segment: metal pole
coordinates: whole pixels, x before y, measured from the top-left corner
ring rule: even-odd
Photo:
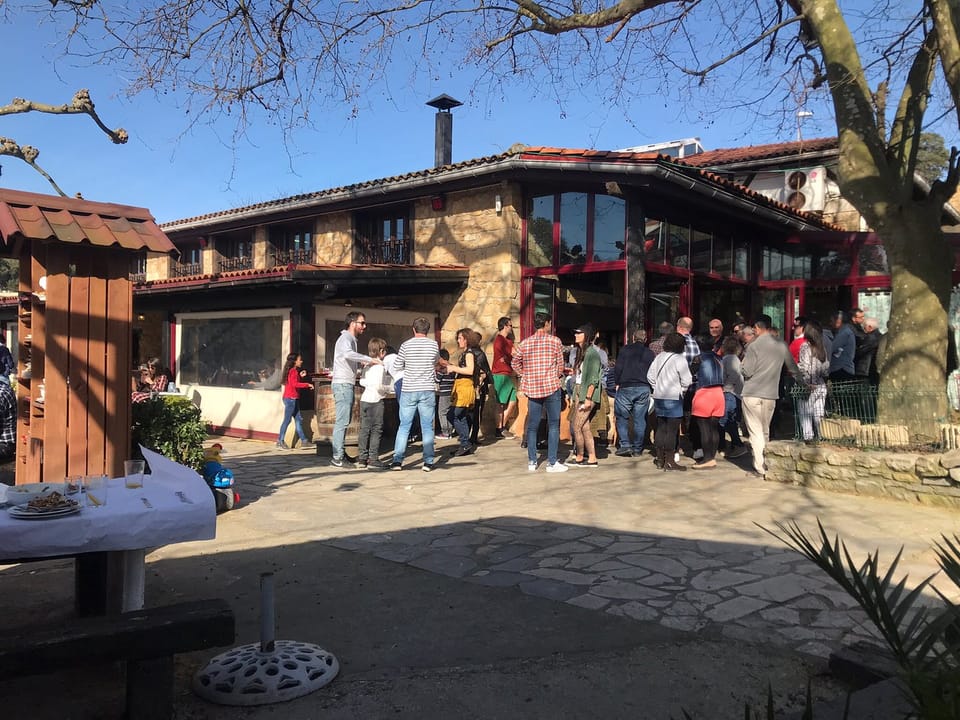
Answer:
[[[261,616],[260,620],[261,652],[270,653],[274,652],[275,638],[275,617],[274,594],[274,578],[273,573],[262,573],[260,587],[261,601]]]

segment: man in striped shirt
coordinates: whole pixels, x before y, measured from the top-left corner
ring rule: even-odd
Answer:
[[[399,471],[403,469],[402,463],[409,437],[414,415],[419,413],[423,447],[423,471],[430,472],[434,464],[434,428],[436,404],[435,388],[439,349],[437,342],[427,336],[431,326],[430,321],[422,316],[413,321],[412,327],[414,336],[401,344],[393,368],[403,372],[403,383],[399,403],[399,427],[397,431],[391,470]]]
[[[568,467],[558,461],[558,452],[561,404],[561,379],[564,368],[562,343],[552,332],[552,317],[545,313],[536,313],[534,321],[535,333],[514,347],[512,368],[520,377],[520,391],[526,396],[528,407],[527,431],[528,471],[537,471],[537,433],[542,413],[546,410],[548,430],[548,461],[547,472],[566,472]]]

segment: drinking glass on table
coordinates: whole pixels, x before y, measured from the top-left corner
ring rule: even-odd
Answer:
[[[87,476],[84,481],[86,504],[89,507],[100,507],[107,504],[107,475],[95,475]]]
[[[124,479],[125,487],[129,489],[140,489],[143,485],[143,479],[145,467],[145,460],[126,460],[124,463],[124,471],[125,477]]]
[[[83,490],[83,483],[84,477],[81,475],[71,475],[66,478],[64,494],[79,502],[81,499],[81,494]]]

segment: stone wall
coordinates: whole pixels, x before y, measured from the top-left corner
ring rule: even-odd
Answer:
[[[766,446],[765,460],[767,467],[766,480],[853,494],[876,496],[960,509],[960,449],[940,453],[928,453],[881,451],[865,451],[861,449],[827,445],[808,445],[792,441],[774,441]]]
[[[520,190],[508,182],[467,191],[448,193],[445,197],[446,207],[443,212],[432,211],[428,199],[416,200],[414,216],[415,263],[428,265],[459,264],[469,266],[469,279],[466,289],[457,297],[450,297],[441,314],[441,346],[456,347],[455,335],[458,328],[471,327],[483,334],[485,344],[491,342],[501,316],[516,318],[519,311],[521,199]],[[501,212],[495,210],[497,194],[501,199]]]

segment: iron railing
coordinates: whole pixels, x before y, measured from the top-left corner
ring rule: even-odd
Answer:
[[[174,264],[173,269],[173,277],[184,277],[198,275],[202,274],[202,267],[201,263],[183,263],[179,262]]]
[[[276,250],[274,257],[274,265],[278,267],[281,266],[303,264],[310,264],[314,262],[313,253],[313,249],[296,249],[294,250]]]
[[[219,263],[220,269],[222,272],[249,269],[253,267],[253,259],[249,256],[243,257],[221,257]]]

